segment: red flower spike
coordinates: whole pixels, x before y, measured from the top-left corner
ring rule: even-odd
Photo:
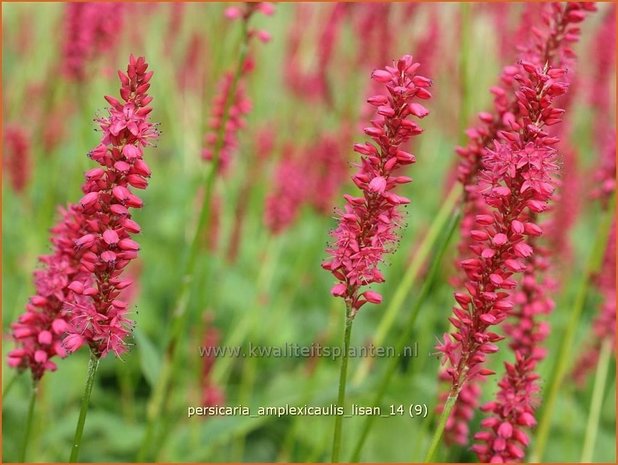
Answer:
[[[391,155],[401,153],[401,147],[414,136],[420,133],[420,128],[406,118],[413,114],[409,109],[424,88],[430,85],[431,81],[414,73],[420,64],[413,62],[412,56],[406,55],[390,66],[372,72],[372,79],[384,85],[386,93],[381,96],[376,96],[371,99],[381,105],[377,109],[377,117],[371,123],[373,127],[365,128],[365,133],[373,139],[373,143],[358,144],[353,147],[361,156],[359,171],[352,178],[363,194],[359,199],[347,195],[344,210],[339,212],[339,225],[331,234],[334,241],[327,251],[331,258],[323,264],[340,282],[340,286],[336,286],[338,292],[352,310],[351,318],[365,302],[379,303],[382,296],[372,291],[361,291],[364,286],[385,281],[378,268],[386,253],[392,252],[397,242],[396,230],[402,218],[398,206],[410,202],[405,198],[393,193],[398,176],[394,174],[400,167],[411,162],[410,158],[402,157],[407,163],[402,163],[399,157]],[[416,107],[416,113],[426,116],[424,108]]]

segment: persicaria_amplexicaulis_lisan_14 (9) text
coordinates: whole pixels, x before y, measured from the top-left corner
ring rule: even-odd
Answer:
[[[429,111],[415,99],[428,99],[432,96],[427,89],[432,84],[429,79],[415,73],[421,64],[414,62],[412,56],[406,55],[391,66],[373,72],[372,79],[386,86],[386,93],[370,97],[367,101],[377,109],[377,116],[364,131],[374,141],[355,145],[354,150],[362,156],[358,171],[352,178],[357,187],[362,191],[362,196],[344,195],[346,202],[343,211],[339,211],[339,226],[331,233],[334,241],[327,251],[331,258],[323,263],[323,268],[331,272],[339,282],[330,290],[333,296],[344,298],[348,309],[348,318],[352,318],[366,302],[380,303],[383,297],[373,290],[362,291],[363,286],[384,282],[384,277],[378,268],[385,254],[392,251],[397,241],[396,231],[402,217],[398,207],[409,203],[409,199],[398,195],[393,191],[397,185],[410,182],[412,178],[396,174],[400,167],[414,163],[415,157],[401,148],[405,143],[422,132],[420,126],[407,117],[425,118]]]

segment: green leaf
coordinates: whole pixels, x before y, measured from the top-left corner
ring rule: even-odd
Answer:
[[[143,373],[148,383],[152,388],[156,383],[160,372],[162,356],[159,354],[154,345],[150,340],[143,332],[136,328],[134,334],[136,344],[136,348],[139,355],[140,365]]]

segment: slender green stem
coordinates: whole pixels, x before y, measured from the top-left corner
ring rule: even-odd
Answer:
[[[345,410],[347,372],[351,334],[353,321],[353,316],[351,316],[351,309],[349,304],[346,304],[346,318],[344,336],[344,351],[340,371],[338,395],[337,406]],[[344,411],[341,415],[337,414],[335,417],[335,423],[331,461],[333,463],[338,463],[340,455],[343,431],[343,423]]]
[[[584,442],[582,455],[580,462],[585,463],[592,462],[595,443],[597,436],[601,410],[605,388],[607,378],[611,352],[611,342],[607,339],[602,342],[594,383],[593,393]]]
[[[276,266],[281,249],[281,241],[273,236],[269,236],[264,247],[265,251],[256,280],[256,291],[254,299],[255,303],[259,301],[262,293],[266,291],[272,280],[272,276]],[[245,312],[245,316],[234,328],[224,343],[229,347],[239,346],[251,332],[257,329],[262,329],[260,322],[264,321],[264,305],[252,307],[251,311]],[[212,374],[212,379],[216,385],[225,385],[228,381],[232,366],[235,361],[232,357],[225,357],[218,361],[214,368]]]
[[[421,306],[424,302],[432,287],[434,282],[443,257],[452,236],[459,222],[460,214],[458,211],[455,215],[451,216],[450,222],[444,232],[440,241],[436,246],[436,249],[432,264],[427,276],[410,312],[405,328],[397,342],[397,353],[402,354],[409,339],[413,329]],[[392,357],[381,380],[371,405],[375,406],[380,405],[392,378],[398,366],[399,357]],[[358,462],[367,437],[374,422],[375,416],[367,416],[360,435],[358,437],[352,457],[350,462]]]
[[[452,217],[455,206],[461,194],[461,183],[455,183],[448,194],[419,247],[410,265],[406,270],[393,295],[385,311],[376,331],[373,342],[376,347],[381,345],[395,322],[398,315],[402,308],[405,301],[416,281],[424,264],[445,226]],[[356,371],[353,380],[355,386],[363,381],[369,372],[371,358],[364,358]]]
[[[459,393],[451,393],[447,398],[445,403],[444,408],[439,419],[439,422],[431,441],[430,446],[424,460],[424,463],[428,463],[432,462],[436,451],[441,439],[443,433],[445,428],[446,423],[456,402]]]
[[[34,411],[38,389],[38,381],[33,380],[27,418],[24,439],[22,444],[22,448],[20,454],[19,462],[25,463],[26,459],[26,455],[30,437],[34,415]]]
[[[127,363],[117,364],[117,373],[119,378],[121,399],[123,415],[124,419],[129,423],[135,423],[135,408],[134,404],[135,400],[135,384],[130,367]]]
[[[535,445],[530,457],[530,462],[541,462],[549,436],[553,411],[559,390],[562,385],[571,360],[570,354],[574,341],[575,333],[579,325],[580,319],[586,300],[590,283],[593,277],[600,269],[614,215],[615,194],[611,200],[598,229],[592,251],[589,257],[586,269],[581,279],[571,312],[571,316],[567,326],[561,334],[561,342],[554,366],[546,390],[546,394],[540,414],[540,419],[537,429]]]
[[[84,427],[88,410],[96,373],[99,363],[99,358],[95,353],[91,351],[88,367],[88,374],[82,399],[81,407],[69,460],[70,463],[74,463],[78,461]]]
[[[13,374],[13,375],[9,381],[3,389],[2,393],[2,397],[5,399],[8,394],[11,390],[14,385],[15,385],[16,381],[21,374],[23,372],[18,372]]]
[[[240,78],[242,74],[248,51],[249,34],[248,21],[242,21],[242,37],[237,65],[224,106],[221,124],[214,146],[210,169],[205,177],[203,184],[205,188],[204,197],[197,224],[185,258],[177,303],[171,319],[171,330],[158,380],[147,406],[147,420],[146,431],[137,457],[137,461],[144,461],[151,445],[156,425],[164,416],[162,415],[163,401],[169,394],[170,384],[178,341],[183,334],[192,285],[200,246],[204,234],[210,222],[210,212],[214,187],[217,177],[221,151],[223,147],[225,138],[225,130]],[[160,448],[163,442],[163,438],[155,444]]]

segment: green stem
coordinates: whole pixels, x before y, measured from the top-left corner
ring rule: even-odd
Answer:
[[[596,441],[605,386],[607,378],[611,352],[611,346],[610,341],[606,339],[602,342],[594,383],[593,393],[591,403],[590,412],[587,425],[582,455],[580,462],[585,463],[592,462],[595,443]]]
[[[381,346],[402,308],[406,298],[414,285],[422,267],[426,261],[440,234],[444,229],[449,219],[453,217],[455,206],[461,194],[461,183],[455,183],[442,204],[426,235],[423,239],[410,265],[406,270],[396,290],[385,311],[374,336],[373,341],[374,346]],[[364,358],[354,376],[354,386],[359,384],[368,376],[371,358]]]
[[[430,446],[423,463],[428,463],[432,462],[437,448],[440,442],[447,421],[456,402],[459,393],[450,393],[446,400],[443,411],[442,411],[437,428],[434,432]]]
[[[15,385],[16,381],[21,374],[23,372],[18,372],[13,374],[13,375],[9,381],[3,389],[2,393],[2,397],[5,398],[11,390],[14,385]]]
[[[88,374],[82,399],[81,407],[69,460],[70,463],[74,463],[78,461],[85,422],[89,406],[90,399],[94,383],[96,373],[99,363],[99,358],[95,353],[91,351],[88,367]]]
[[[159,377],[147,407],[147,420],[146,431],[136,461],[144,461],[150,447],[153,443],[152,439],[156,425],[163,417],[162,413],[163,401],[168,393],[178,342],[183,335],[189,300],[201,241],[210,221],[210,210],[215,182],[217,178],[220,154],[224,144],[225,130],[236,91],[248,52],[249,30],[247,21],[243,21],[242,38],[237,65],[225,103],[221,123],[213,149],[213,157],[210,168],[203,182],[205,189],[204,197],[196,228],[185,259],[177,303],[171,319],[171,331]],[[158,448],[162,446],[163,437],[161,442],[156,441]]]
[[[341,408],[345,409],[347,372],[351,334],[353,321],[353,316],[351,316],[351,310],[350,305],[346,303],[346,318],[344,336],[344,351],[340,371],[338,395],[337,406]],[[343,417],[344,411],[341,415],[337,414],[335,418],[335,423],[331,461],[333,463],[338,463],[339,461],[342,440],[343,426]]]
[[[424,302],[432,287],[445,252],[458,223],[459,223],[460,213],[451,216],[450,222],[442,237],[441,241],[437,244],[434,258],[430,269],[419,294],[412,308],[407,322],[405,328],[397,342],[397,354],[402,354],[409,339],[413,329],[421,306]],[[371,405],[375,406],[380,405],[392,378],[397,369],[399,357],[392,357],[381,380]],[[367,437],[374,422],[375,416],[367,416],[361,433],[358,438],[351,460],[351,462],[358,462]]]
[[[600,268],[608,239],[611,226],[614,216],[615,194],[611,199],[597,232],[593,248],[588,260],[587,266],[580,283],[568,324],[561,336],[561,343],[554,367],[549,380],[537,430],[535,445],[530,458],[531,462],[540,462],[544,453],[550,430],[553,411],[559,390],[562,384],[570,363],[570,353],[573,346],[575,333],[579,325],[581,315],[585,304],[590,282]]]
[[[30,399],[29,405],[25,431],[24,438],[20,455],[19,462],[25,463],[26,455],[30,437],[34,415],[34,410],[38,389],[38,381],[33,380],[33,382]]]

